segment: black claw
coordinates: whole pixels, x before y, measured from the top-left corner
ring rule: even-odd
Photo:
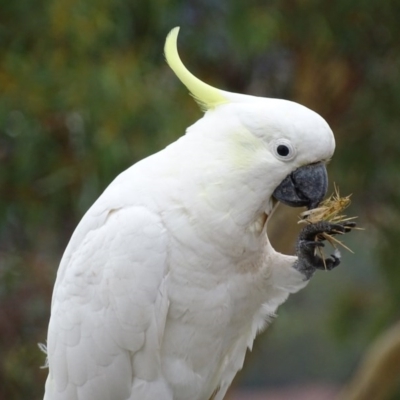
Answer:
[[[300,233],[299,238],[301,240],[315,240],[315,237],[324,233],[331,235],[348,233],[356,226],[355,222],[350,221],[339,224],[335,224],[324,221],[321,221],[313,224],[309,224],[304,227]],[[321,235],[319,239],[324,239]]]
[[[326,258],[323,262],[321,258],[322,264],[322,266],[319,262],[317,266],[316,264],[316,269],[324,270],[329,270],[329,271],[333,269],[339,265],[341,261],[340,257],[337,256],[333,254],[329,256],[331,257]]]
[[[356,223],[351,221],[347,221],[339,224],[331,224],[331,231],[326,233],[333,234],[342,234],[350,232],[352,229],[356,227]]]
[[[333,254],[325,259],[321,258],[315,248],[325,247],[322,241],[325,240],[324,233],[329,235],[342,234],[348,233],[356,226],[356,222],[350,221],[339,223],[331,223],[324,221],[306,225],[302,230],[299,235],[296,248],[296,252],[298,259],[295,264],[295,268],[303,273],[308,280],[317,269],[322,269],[331,270],[340,264],[340,256]]]

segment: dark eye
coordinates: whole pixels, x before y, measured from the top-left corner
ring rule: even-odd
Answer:
[[[285,138],[282,138],[275,140],[270,144],[270,148],[275,156],[277,158],[283,161],[289,161],[293,159],[296,155],[296,151],[290,140],[289,140]]]
[[[290,148],[289,150],[288,146],[281,144],[282,145],[278,145],[277,150],[277,154],[283,157],[286,157],[290,152]]]

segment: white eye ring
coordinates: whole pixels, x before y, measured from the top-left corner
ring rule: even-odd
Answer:
[[[272,152],[277,159],[284,161],[289,161],[293,159],[296,155],[296,150],[289,140],[287,139],[281,138],[283,139],[278,139],[272,142],[270,146]]]

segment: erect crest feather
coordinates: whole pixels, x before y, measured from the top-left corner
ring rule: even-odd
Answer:
[[[164,50],[166,61],[181,81],[188,89],[197,102],[204,111],[215,108],[217,106],[229,102],[229,101],[220,90],[209,85],[203,82],[188,71],[180,59],[177,48],[177,39],[180,27],[174,27],[168,35],[166,39]]]

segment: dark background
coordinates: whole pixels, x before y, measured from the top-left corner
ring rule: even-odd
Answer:
[[[47,371],[39,368],[45,360],[36,343],[45,341],[53,283],[60,258],[74,228],[87,209],[117,174],[135,162],[164,147],[184,133],[185,128],[201,117],[201,112],[163,60],[164,39],[171,28],[181,26],[179,46],[182,59],[193,73],[214,86],[231,91],[294,100],[320,113],[332,127],[337,141],[336,153],[329,167],[330,179],[338,184],[343,195],[352,194],[352,205],[347,214],[359,216],[358,223],[367,230],[352,233],[345,241],[356,253],[345,254],[342,266],[330,273],[319,272],[305,290],[293,296],[279,311],[279,317],[257,341],[235,383],[235,388],[274,388],[320,384],[339,388],[351,379],[361,359],[371,343],[399,319],[400,291],[399,245],[400,241],[400,111],[400,2],[382,0],[348,1],[277,0],[273,1],[207,0],[200,1],[134,0],[25,0],[3,1],[0,7],[0,400],[41,399]],[[282,209],[270,230],[278,248],[292,253],[297,228],[296,213]],[[399,393],[386,398],[400,399]]]

